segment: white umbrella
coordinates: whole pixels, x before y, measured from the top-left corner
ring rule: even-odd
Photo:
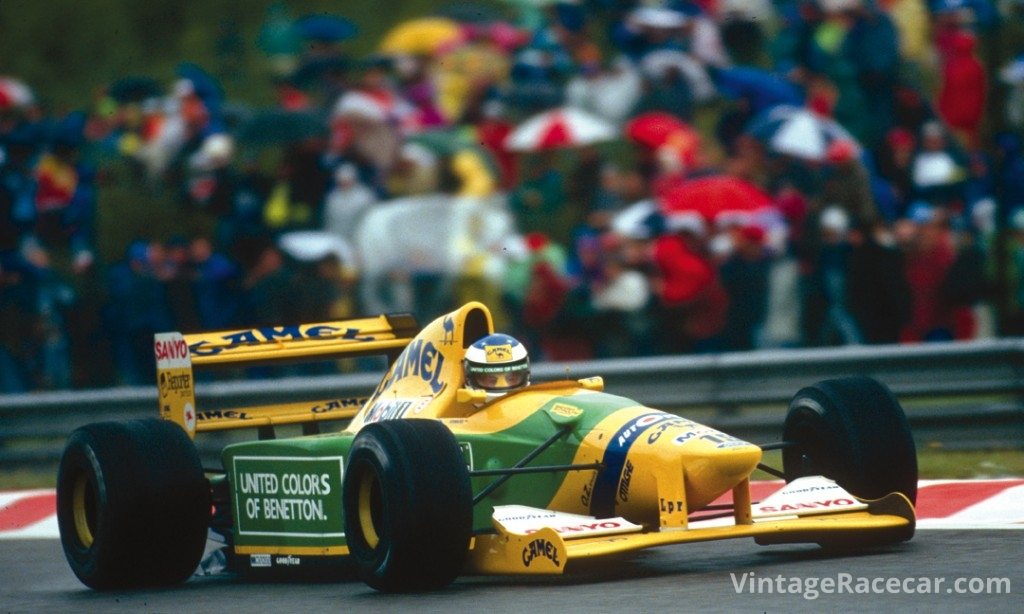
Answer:
[[[625,238],[642,239],[651,238],[652,231],[646,220],[659,211],[656,201],[650,200],[642,200],[628,206],[616,214],[612,219],[610,224],[612,232]]]
[[[678,28],[686,24],[688,20],[687,16],[681,12],[666,8],[654,6],[641,6],[630,12],[628,18],[630,22],[637,25],[651,28],[668,29]]]
[[[576,108],[562,107],[538,114],[528,119],[521,124],[506,137],[504,144],[507,149],[514,151],[537,151],[580,146],[611,140],[617,137],[617,130],[612,124],[596,116]]]
[[[12,77],[0,76],[0,108],[17,108],[30,106],[34,101],[34,95],[31,89],[22,81]]]
[[[807,108],[788,105],[778,105],[755,119],[748,131],[765,142],[773,151],[803,159],[817,161],[825,160],[830,144],[841,140],[853,143],[859,156],[860,147],[854,137],[834,119],[819,115]]]
[[[711,100],[716,94],[716,89],[710,77],[702,64],[691,56],[683,52],[670,49],[663,49],[648,53],[641,58],[640,65],[643,73],[649,77],[656,79],[663,79],[666,73],[672,70],[678,71],[688,84],[693,94],[694,100],[698,102],[705,102]]]

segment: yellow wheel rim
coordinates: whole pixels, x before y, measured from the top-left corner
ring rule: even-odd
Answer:
[[[378,486],[376,476],[371,472],[365,472],[359,484],[358,499],[358,517],[361,531],[366,542],[370,548],[376,548],[380,540],[374,521],[374,501]]]
[[[90,513],[88,508],[87,495],[89,485],[87,476],[84,474],[78,476],[74,484],[72,502],[72,507],[74,524],[77,536],[82,545],[88,548],[92,546],[94,540],[89,520]]]

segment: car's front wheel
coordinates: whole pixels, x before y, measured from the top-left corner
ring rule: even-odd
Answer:
[[[787,482],[806,475],[823,475],[833,480],[854,495],[866,499],[876,499],[893,492],[903,493],[913,504],[916,500],[918,475],[915,444],[904,411],[889,389],[878,381],[867,377],[851,377],[823,381],[802,389],[793,397],[785,422],[783,440],[791,445],[783,449],[783,465]]]
[[[468,470],[459,445],[445,425],[437,421],[404,419],[379,422],[364,427],[355,438],[347,463],[343,491],[346,540],[360,577],[373,588],[387,592],[419,591],[440,588],[452,582],[462,569],[468,552],[472,522],[472,497]]]

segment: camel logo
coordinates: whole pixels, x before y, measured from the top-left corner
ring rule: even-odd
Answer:
[[[506,362],[512,360],[512,348],[511,344],[502,344],[504,345],[485,346],[486,362]]]
[[[443,319],[442,323],[444,334],[440,344],[447,345],[454,343],[454,322],[452,316],[448,316]]]

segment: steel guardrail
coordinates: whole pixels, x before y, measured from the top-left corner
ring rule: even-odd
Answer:
[[[937,343],[911,346],[854,346],[814,349],[777,350],[698,356],[690,355],[535,364],[533,381],[603,376],[606,391],[671,411],[704,410],[703,422],[757,442],[779,431],[788,401],[800,388],[818,380],[849,375],[869,375],[887,384],[908,409],[908,415],[920,441],[922,428],[935,437],[955,445],[1024,447],[1024,338]],[[157,410],[156,386],[0,395],[0,464],[5,468],[56,461],[65,437],[77,427],[90,422],[154,416]],[[197,403],[202,411],[250,405],[368,395],[379,382],[379,374],[360,373],[324,376],[292,377],[271,380],[202,382],[197,383]],[[202,450],[210,457],[232,437],[228,435],[203,435],[198,439]]]

